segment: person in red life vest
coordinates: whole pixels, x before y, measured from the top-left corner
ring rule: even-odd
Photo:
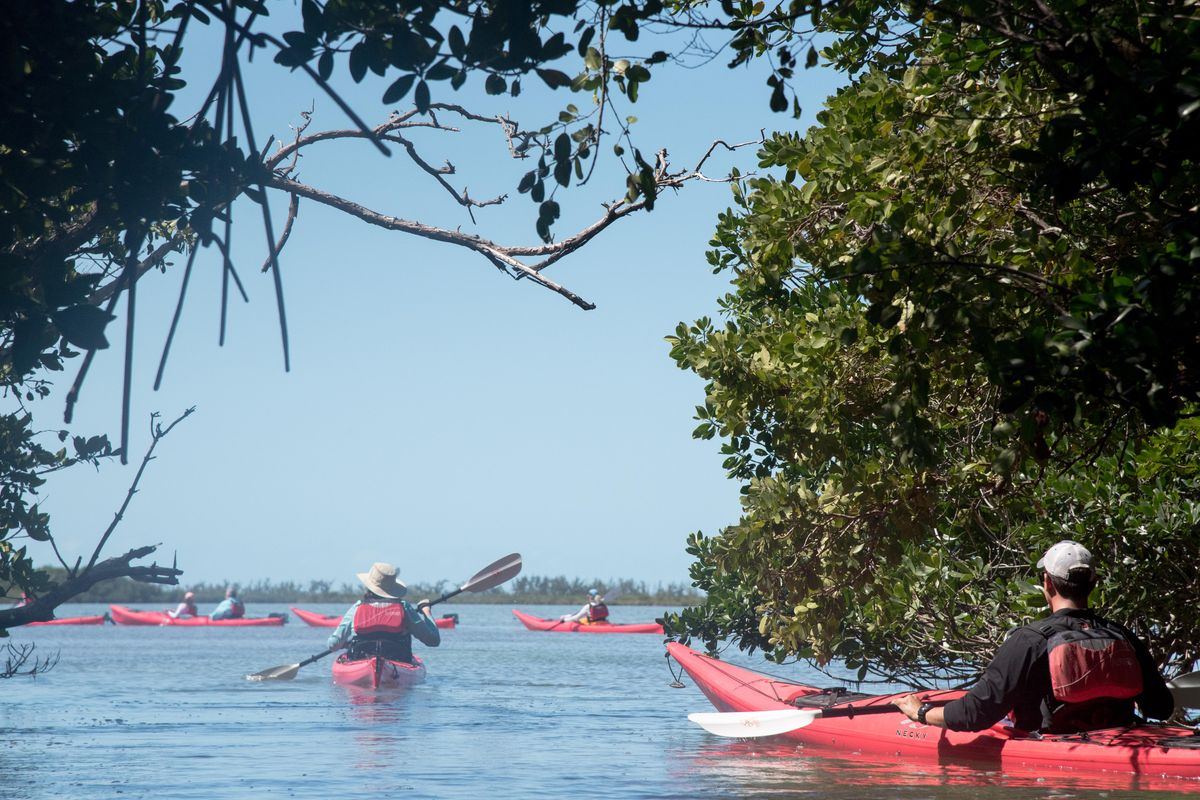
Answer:
[[[185,594],[183,599],[174,610],[167,612],[169,616],[173,618],[190,617],[197,616],[198,612],[194,599],[194,592],[188,590]]]
[[[559,620],[563,622],[579,622],[583,624],[591,624],[607,622],[609,614],[608,608],[604,602],[604,598],[599,593],[597,589],[593,588],[588,591],[588,600],[580,610],[573,614],[563,615]]]
[[[351,658],[360,658],[372,655],[380,655],[395,661],[413,662],[412,641],[414,637],[427,646],[434,647],[440,645],[440,633],[432,616],[429,600],[421,600],[415,607],[402,599],[407,592],[407,586],[397,578],[398,570],[392,564],[377,562],[365,573],[356,574],[366,589],[363,597],[347,610],[340,623],[327,640],[327,646],[331,649],[347,648]]]
[[[245,616],[245,606],[238,596],[238,590],[236,586],[229,586],[225,593],[225,597],[209,615],[210,620],[238,619]]]
[[[1135,720],[1134,705],[1148,718],[1165,719],[1173,713],[1175,703],[1145,644],[1127,628],[1104,619],[1089,608],[1088,598],[1097,581],[1092,554],[1076,541],[1061,541],[1049,548],[1036,565],[1041,571],[1043,594],[1052,612],[1049,616],[1012,631],[978,681],[962,698],[934,708],[912,693],[895,701],[895,705],[913,721],[960,731],[982,731],[1009,715],[1016,730],[1029,732],[1068,733],[1129,725]]]

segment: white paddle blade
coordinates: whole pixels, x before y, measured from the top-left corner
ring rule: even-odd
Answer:
[[[1200,680],[1194,681],[1186,681],[1179,678],[1166,683],[1171,693],[1176,706],[1186,708],[1200,708]],[[1189,679],[1200,674],[1200,673],[1190,673],[1180,678]]]
[[[709,732],[719,736],[739,738],[754,738],[778,735],[807,726],[821,715],[820,710],[779,709],[753,712],[705,712],[688,714],[688,719],[696,723]]]
[[[1168,687],[1174,689],[1178,688],[1181,689],[1200,688],[1200,671],[1196,671],[1178,676],[1167,683]]]

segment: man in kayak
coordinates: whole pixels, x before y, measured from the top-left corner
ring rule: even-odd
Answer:
[[[366,590],[362,598],[350,607],[326,642],[330,649],[348,648],[351,659],[380,655],[392,660],[413,663],[412,638],[415,637],[425,645],[435,647],[440,644],[440,633],[432,616],[429,600],[422,600],[415,607],[402,599],[407,592],[407,586],[397,578],[398,569],[393,565],[378,561],[365,573],[357,573],[358,578]]]
[[[238,619],[245,616],[245,607],[242,601],[237,596],[238,591],[236,586],[231,586],[226,589],[225,597],[209,615],[210,620]]]
[[[1174,701],[1145,644],[1125,627],[1105,620],[1088,607],[1088,598],[1097,581],[1091,552],[1074,541],[1059,541],[1036,563],[1041,572],[1043,594],[1052,612],[1049,616],[1011,632],[979,680],[962,698],[936,708],[910,693],[894,703],[911,720],[963,732],[984,730],[1010,714],[1015,729],[1032,732],[1067,733],[1133,724],[1135,702],[1144,716],[1165,720],[1174,711]]]
[[[609,610],[597,589],[593,588],[588,590],[588,599],[581,609],[573,614],[564,615],[559,619],[563,622],[579,622],[583,624],[590,624],[608,622]]]
[[[167,612],[170,617],[177,619],[183,617],[194,617],[198,615],[197,608],[194,601],[194,592],[188,590],[185,594],[183,599],[174,610]]]

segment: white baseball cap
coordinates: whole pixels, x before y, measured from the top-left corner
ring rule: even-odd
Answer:
[[[1050,547],[1036,565],[1040,569],[1053,576],[1066,580],[1070,580],[1074,571],[1086,570],[1089,578],[1095,575],[1092,554],[1079,543],[1068,540],[1063,540]],[[1082,577],[1076,573],[1076,579]]]

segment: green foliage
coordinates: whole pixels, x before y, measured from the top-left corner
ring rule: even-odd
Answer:
[[[1066,19],[1066,4],[1039,5],[1036,15],[1061,13],[1062,28],[1000,36],[996,30],[1022,3],[915,8],[887,50],[865,32],[883,30],[888,11],[825,21],[839,36],[827,51],[837,62],[863,71],[828,103],[807,135],[776,133],[760,152],[760,167],[774,172],[736,187],[735,207],[720,218],[709,263],[730,275],[735,290],[721,300],[725,326],[703,319],[671,336],[672,358],[707,381],[696,436],[722,439],[729,477],[743,482],[743,519],[714,537],[692,537],[693,577],[709,601],[669,620],[670,629],[714,642],[731,635],[776,657],[842,658],[862,675],[927,681],[969,677],[990,655],[1006,631],[1041,612],[1033,561],[1057,538],[1081,538],[1103,559],[1107,578],[1096,599],[1112,614],[1150,633],[1161,663],[1188,668],[1200,655],[1193,586],[1175,567],[1200,558],[1195,427],[1178,421],[1195,411],[1198,394],[1197,257],[1197,180],[1194,147],[1175,137],[1197,125],[1185,102],[1167,109],[1195,81],[1196,16],[1172,16],[1170,3],[1143,5],[1140,17],[1120,3]],[[1058,38],[1086,30],[1090,37],[1073,43],[1065,64],[1047,64],[1043,56]],[[1161,57],[1136,26],[1145,24],[1184,49]],[[1127,82],[1152,76],[1159,97],[1126,96]],[[1124,152],[1124,166],[1098,153]]]

